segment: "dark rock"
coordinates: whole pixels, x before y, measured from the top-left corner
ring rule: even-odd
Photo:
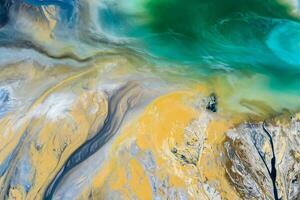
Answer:
[[[0,0],[0,28],[2,27],[8,22],[9,18],[9,8],[11,4],[10,0]]]
[[[207,107],[206,105],[206,109],[211,111],[213,112],[217,112],[217,98],[215,94],[213,92],[209,97]]]

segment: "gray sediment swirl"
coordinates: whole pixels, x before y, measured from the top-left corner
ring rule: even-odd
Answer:
[[[123,120],[128,110],[137,103],[141,94],[141,90],[140,86],[133,82],[130,82],[115,92],[109,99],[109,105],[108,114],[104,124],[102,128],[94,137],[87,141],[83,144],[68,158],[63,166],[56,175],[52,182],[48,186],[44,194],[43,199],[48,200],[52,199],[55,192],[60,183],[67,173],[71,170],[76,166],[88,158],[92,155],[104,145],[110,139],[114,136],[120,127]]]

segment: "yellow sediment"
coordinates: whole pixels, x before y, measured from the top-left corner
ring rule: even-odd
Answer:
[[[3,131],[0,137],[1,141],[0,142],[0,162],[7,158],[7,155],[11,153],[18,143],[21,137],[25,132],[28,125],[30,121],[32,113],[39,103],[44,99],[46,95],[44,97],[40,99],[37,103],[32,105],[32,108],[27,110],[27,113],[24,117],[23,113],[14,112],[7,115],[0,120],[0,126]],[[0,77],[12,77],[16,76],[17,77],[22,76],[22,69],[18,66],[10,66],[1,70]],[[42,72],[38,70],[35,66],[20,66],[28,68],[24,76],[29,79],[33,78],[33,76],[41,77],[43,76]],[[53,69],[51,75],[55,75],[56,69]],[[69,72],[62,68],[61,68],[64,73]]]
[[[37,194],[41,187],[48,184],[50,180],[52,180],[55,175],[73,151],[77,149],[87,138],[90,130],[89,129],[91,125],[95,122],[99,124],[103,123],[104,120],[107,113],[107,102],[103,100],[97,103],[97,107],[102,109],[97,113],[98,117],[103,118],[95,121],[95,115],[88,115],[84,112],[89,109],[85,107],[79,99],[79,102],[71,106],[68,114],[71,118],[73,122],[59,121],[48,121],[46,125],[41,118],[41,122],[35,121],[37,128],[39,123],[43,123],[44,124],[43,128],[39,130],[39,135],[36,142],[37,142],[43,145],[42,150],[37,150],[33,143],[31,146],[32,165],[35,170],[36,177],[34,186],[28,194],[27,198],[36,198]],[[83,102],[93,98],[91,93],[91,97],[79,97]],[[80,123],[80,127],[76,125]],[[88,104],[93,106],[93,103]],[[56,131],[59,127],[59,132]]]
[[[92,190],[118,191],[122,193],[124,198],[131,193],[141,199],[151,197],[152,191],[151,187],[146,182],[147,178],[145,173],[146,169],[141,166],[138,156],[134,156],[130,155],[130,144],[134,141],[141,152],[151,151],[154,156],[157,166],[155,174],[159,180],[163,180],[168,177],[170,187],[180,188],[188,192],[189,199],[199,199],[200,194],[204,199],[203,188],[199,188],[198,180],[210,183],[217,182],[215,189],[220,192],[223,199],[239,199],[237,193],[227,180],[225,170],[222,166],[220,155],[226,131],[241,120],[237,118],[230,120],[223,119],[213,120],[209,122],[206,133],[205,148],[199,161],[196,166],[187,165],[183,165],[175,159],[170,152],[173,144],[183,145],[185,128],[189,125],[191,121],[196,119],[203,113],[192,106],[199,91],[205,92],[205,86],[200,86],[194,91],[180,91],[171,93],[154,100],[145,110],[142,115],[127,128],[123,132],[115,141],[111,149],[110,159],[105,164],[104,170],[100,170],[93,183]],[[135,178],[131,179],[127,175],[128,171],[134,174]],[[132,172],[132,162],[136,165]],[[143,195],[138,191],[144,191]]]
[[[235,190],[228,182],[226,176],[226,172],[221,162],[221,155],[223,151],[224,153],[223,146],[223,142],[225,138],[225,132],[233,125],[232,121],[223,119],[224,120],[220,120],[211,121],[207,129],[207,134],[206,147],[204,152],[201,158],[200,165],[202,170],[201,175],[203,180],[207,180],[207,182],[217,183],[217,187],[215,188],[221,194],[222,198],[227,199],[239,199],[237,194]]]
[[[146,175],[144,170],[140,163],[133,159],[132,159],[129,164],[131,171],[130,175],[131,175],[129,182],[129,186],[132,190],[132,191],[138,199],[150,200],[153,199],[152,196],[152,192],[150,184],[147,176]]]
[[[29,78],[26,84],[30,85],[35,80],[41,81],[43,76],[47,73],[49,79],[56,76],[64,79],[59,80],[57,84],[53,85],[39,96],[34,102],[26,111],[26,115],[19,113],[13,113],[13,115],[8,115],[1,119],[0,125],[5,131],[0,135],[1,139],[0,146],[1,151],[0,158],[2,162],[13,150],[27,129],[28,135],[24,139],[23,144],[34,138],[30,146],[30,161],[35,174],[33,184],[28,194],[18,191],[18,187],[11,189],[10,194],[14,196],[20,195],[23,199],[25,194],[27,199],[40,199],[46,186],[48,185],[70,154],[80,146],[90,135],[95,133],[104,121],[105,117],[107,113],[108,103],[105,95],[97,89],[99,80],[98,77],[104,70],[105,66],[111,62],[104,58],[92,67],[81,69],[71,71],[63,67],[58,67],[62,70],[58,70],[54,66],[48,74],[48,69],[44,70],[45,74],[37,67],[33,65],[28,67],[27,71],[18,70],[20,65],[13,66],[2,71],[0,75],[4,77],[10,74],[13,76]],[[42,114],[39,110],[44,109],[44,104],[49,96],[63,93],[74,93],[74,101],[66,111],[67,115],[55,120],[47,119],[47,113]],[[115,58],[116,63],[121,63],[125,69],[128,61],[124,59]],[[41,149],[38,149],[37,144],[42,144]],[[21,153],[25,147],[21,145],[20,149]],[[3,178],[1,178],[1,184],[3,184]],[[13,168],[8,171],[12,173]],[[57,156],[61,153],[61,157]]]
[[[37,107],[51,94],[60,89],[70,85],[70,83],[76,80],[76,84],[71,86],[73,91],[80,94],[76,99],[76,103],[70,106],[68,114],[71,122],[63,120],[53,121],[55,122],[48,121],[39,131],[39,136],[37,140],[40,144],[45,144],[42,151],[38,151],[33,145],[31,146],[32,164],[36,172],[37,178],[33,187],[28,194],[27,198],[37,198],[37,196],[42,195],[41,188],[48,184],[53,178],[70,154],[80,146],[87,139],[92,127],[91,126],[95,123],[100,126],[103,122],[107,113],[107,101],[104,99],[103,94],[81,92],[85,90],[82,85],[84,85],[82,81],[89,82],[93,81],[93,76],[85,80],[84,77],[87,76],[93,72],[95,72],[95,68],[90,69],[77,74],[64,80],[47,91],[38,99],[32,107]],[[96,106],[99,110],[95,114],[86,113],[89,109],[87,106]],[[33,122],[33,127],[39,127],[38,125],[43,122],[43,118],[40,118]],[[96,85],[91,84],[94,89],[95,90]],[[58,161],[59,152],[62,153]],[[57,128],[59,128],[59,133],[57,133]],[[95,120],[97,116],[99,120]]]
[[[203,187],[203,184],[209,184],[221,195],[222,199],[240,199],[233,186],[228,182],[222,156],[224,149],[225,132],[243,121],[248,114],[230,115],[227,108],[237,102],[248,109],[261,114],[273,112],[272,107],[267,106],[264,102],[240,98],[228,100],[232,93],[232,87],[224,88],[224,78],[215,78],[213,84],[209,85],[204,84],[198,85],[192,89],[172,92],[156,99],[147,106],[141,115],[127,126],[121,130],[121,134],[113,141],[109,155],[109,159],[105,161],[98,173],[94,176],[91,188],[87,189],[82,195],[87,197],[91,190],[97,199],[103,199],[111,192],[119,192],[124,199],[153,199],[154,196],[149,174],[156,178],[156,181],[167,182],[168,187],[185,191],[189,199],[197,199],[209,196]],[[97,91],[97,82],[101,74],[112,69],[114,76],[122,76],[127,73],[126,67],[108,69],[104,69],[103,65],[110,65],[108,61],[99,62],[95,67],[75,70],[73,74],[67,68],[62,68],[62,73],[66,76],[41,94],[27,110],[27,116],[21,118],[20,115],[8,115],[1,119],[0,128],[8,133],[0,134],[0,163],[4,160],[15,147],[23,134],[28,129],[28,136],[24,142],[28,142],[30,138],[34,138],[30,146],[30,161],[35,173],[34,183],[26,198],[31,199],[41,199],[44,190],[69,156],[73,152],[93,134],[102,123],[107,113],[108,104],[103,93]],[[173,147],[185,147],[186,131],[193,121],[201,118],[208,118],[205,128],[201,133],[205,139],[201,156],[195,164],[185,164],[171,152]],[[55,120],[47,119],[47,114],[41,114],[36,117],[31,116],[35,111],[41,109],[41,105],[46,102],[50,95],[70,92],[75,94],[74,102],[69,106],[63,119]],[[218,106],[220,111],[214,114],[205,111],[205,106],[199,110],[199,99],[213,92],[218,95]],[[155,168],[151,172],[142,164],[143,155],[149,151],[155,161]],[[26,195],[20,186],[10,190],[11,197],[18,199],[24,199]],[[32,79],[43,76],[33,69],[28,74]],[[133,144],[137,146],[138,152],[134,156],[130,149]],[[95,113],[90,114],[91,107],[101,108]],[[115,59],[126,66],[128,61]],[[159,195],[166,197],[164,191],[158,190]],[[6,74],[14,74],[11,70],[6,68]],[[42,144],[42,148],[38,149],[36,144]],[[14,126],[15,122],[19,122],[19,126]]]

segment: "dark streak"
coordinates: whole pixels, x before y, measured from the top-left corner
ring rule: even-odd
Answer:
[[[259,150],[257,146],[256,141],[255,141],[254,145],[256,149],[257,153],[258,151],[259,156],[263,162],[271,179],[273,188],[274,199],[276,200],[280,200],[282,199],[278,197],[278,190],[276,184],[276,179],[277,175],[276,168],[276,159],[274,147],[273,140],[271,135],[267,129],[266,130],[265,124],[267,123],[263,122],[262,129],[263,127],[263,130],[267,135],[268,136],[271,147],[272,152],[271,165],[271,169],[269,169],[268,165],[267,165],[265,156],[263,156],[261,152]]]
[[[11,5],[11,1],[9,0],[1,0],[0,3],[0,28],[4,26],[8,23],[9,19],[9,9]]]
[[[48,186],[44,195],[43,200],[51,200],[56,189],[66,174],[73,168],[77,165],[84,161],[92,155],[104,145],[108,140],[114,136],[121,124],[127,111],[132,105],[132,101],[130,91],[136,89],[137,85],[131,84],[120,89],[110,98],[109,103],[108,114],[102,129],[97,133],[94,137],[83,144],[74,152],[71,155],[66,161],[64,165],[60,170],[52,182]],[[123,100],[127,101],[123,104],[119,102]],[[122,112],[119,117],[118,112]]]
[[[274,199],[277,200],[281,199],[278,196],[278,192],[276,184],[276,178],[277,174],[276,169],[276,158],[274,148],[273,140],[271,135],[268,130],[267,130],[265,126],[265,122],[263,122],[263,129],[265,133],[266,133],[269,138],[269,143],[270,141],[272,151],[271,168],[271,173],[269,169],[269,174],[271,178],[273,186]]]

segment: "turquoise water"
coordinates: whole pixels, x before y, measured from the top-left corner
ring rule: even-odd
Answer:
[[[194,65],[205,64],[222,63],[224,68],[241,69],[250,69],[269,72],[275,70],[273,72],[291,70],[300,71],[300,50],[299,46],[300,40],[300,25],[297,18],[291,15],[291,7],[274,1],[258,0],[243,0],[239,1],[229,0],[192,0],[188,1],[180,0],[152,0],[143,2],[144,10],[136,16],[132,15],[125,16],[122,10],[111,12],[109,17],[100,19],[107,22],[110,18],[114,26],[114,30],[117,34],[121,34],[138,39],[138,47],[143,51],[155,57],[162,58],[168,60]],[[127,29],[124,32],[124,25]],[[121,29],[121,33],[117,32]]]
[[[296,8],[289,4],[274,0],[188,0],[138,0],[118,1],[103,1],[105,6],[98,6],[96,22],[107,35],[131,39],[127,46],[138,51],[157,59],[189,65],[196,68],[204,65],[212,69],[220,68],[227,69],[251,70],[268,73],[272,72],[289,75],[291,71],[300,72],[300,24],[295,12],[293,12]],[[24,0],[25,3],[36,6],[42,6],[53,5],[58,7],[60,12],[60,20],[64,20],[64,18],[79,17],[78,11],[83,2],[76,0]],[[76,19],[72,23],[77,23]]]
[[[263,93],[278,104],[286,105],[293,104],[292,108],[297,107],[300,96],[300,13],[298,9],[297,0],[288,0],[284,2],[273,0],[130,0],[119,0],[95,1],[87,2],[79,0],[23,0],[27,4],[37,7],[53,5],[58,9],[57,20],[59,24],[54,32],[67,32],[61,36],[71,38],[81,31],[90,30],[90,25],[98,26],[97,32],[82,35],[84,41],[73,39],[79,44],[88,40],[94,34],[101,39],[92,40],[88,45],[98,48],[103,46],[101,38],[106,38],[105,45],[112,43],[111,47],[130,51],[152,63],[158,68],[167,67],[179,73],[184,77],[199,80],[205,78],[220,76],[228,80],[226,84],[244,85],[244,95],[242,90],[231,92],[240,96],[247,95],[252,99],[264,99]],[[242,81],[256,80],[255,76],[262,82],[256,82],[251,85],[245,85]],[[6,7],[0,4],[0,15],[6,15]],[[116,45],[115,41],[122,41],[120,46]],[[65,27],[72,27],[67,30],[59,30]],[[84,17],[84,22],[78,23]],[[63,37],[62,41],[67,41]]]
[[[267,77],[269,89],[282,93],[284,91],[285,97],[289,99],[289,95],[300,95],[300,22],[294,7],[290,4],[272,0],[185,0],[150,0],[146,1],[135,1],[129,6],[125,3],[118,6],[109,6],[105,15],[100,15],[99,19],[108,32],[117,36],[129,37],[135,41],[128,45],[150,57],[151,59],[186,66],[190,74],[239,73],[243,72],[247,76],[257,74],[261,74]]]

